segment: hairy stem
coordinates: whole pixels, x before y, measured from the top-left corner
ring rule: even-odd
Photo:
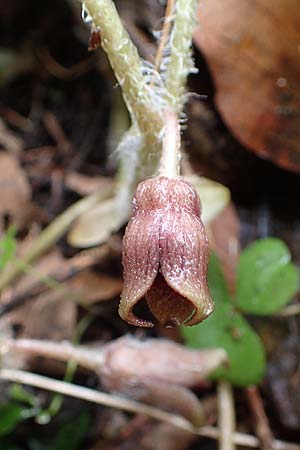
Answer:
[[[137,183],[139,180],[136,179],[136,172],[138,168],[140,155],[145,143],[145,139],[136,126],[132,125],[130,129],[125,133],[115,151],[116,158],[119,160],[119,168],[117,180],[116,199],[116,207],[122,219],[124,216],[124,222],[127,220],[130,212],[130,202]]]
[[[169,43],[171,52],[170,59],[168,63],[167,70],[165,77],[165,86],[168,93],[168,97],[167,100],[170,106],[179,114],[182,112],[184,102],[186,81],[188,75],[194,68],[191,50],[192,36],[196,22],[196,14],[198,6],[198,0],[177,0],[175,7],[176,8],[175,15],[174,26],[171,34]]]
[[[158,134],[161,128],[161,110],[156,97],[146,80],[142,61],[139,56],[136,47],[132,42],[119,17],[118,13],[112,0],[85,0],[83,4],[92,19],[93,25],[100,29],[102,46],[108,57],[117,79],[122,89],[124,100],[134,122],[136,122],[139,128],[143,134]]]

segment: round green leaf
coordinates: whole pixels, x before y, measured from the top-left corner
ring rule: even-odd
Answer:
[[[181,331],[187,345],[193,348],[224,348],[227,353],[229,361],[228,366],[217,370],[214,374],[213,378],[223,378],[238,386],[245,386],[258,383],[264,375],[266,365],[264,348],[259,337],[245,319],[239,313],[235,311],[229,295],[223,275],[218,262],[217,258],[213,255],[211,259],[209,271],[209,283],[212,296],[215,302],[215,310],[213,314],[201,324],[193,327],[182,327]]]
[[[223,325],[221,318],[215,313],[202,324],[192,327],[185,327],[181,330],[187,345],[193,348],[224,348],[228,354],[229,363],[227,367],[218,369],[214,374],[213,379],[223,378],[238,386],[246,386],[260,382],[264,374],[266,366],[264,349],[259,337],[243,317],[238,313],[228,310]]]
[[[238,267],[236,305],[244,311],[260,315],[265,315],[270,314],[279,310],[292,299],[298,289],[298,271],[294,265],[290,262],[291,256],[288,248],[281,240],[274,238],[267,238],[255,242],[246,249],[241,255]]]

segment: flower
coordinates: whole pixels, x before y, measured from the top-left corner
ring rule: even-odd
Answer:
[[[138,185],[133,201],[133,214],[128,224],[123,241],[123,254],[124,284],[120,302],[119,313],[122,318],[131,324],[144,327],[154,326],[153,322],[138,317],[134,311],[135,305],[144,297],[153,316],[165,326],[188,325],[194,325],[204,320],[213,310],[213,303],[209,293],[207,277],[209,254],[208,242],[204,227],[200,218],[200,200],[195,190],[191,184],[179,178],[156,177],[142,182]]]

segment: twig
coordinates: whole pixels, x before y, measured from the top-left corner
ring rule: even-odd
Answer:
[[[44,253],[55,242],[64,234],[75,219],[98,203],[112,194],[112,189],[108,186],[107,189],[103,189],[95,193],[80,200],[68,208],[60,215],[53,220],[40,234],[31,245],[29,249],[22,258],[18,260],[18,264],[16,264],[0,275],[0,291],[9,285],[23,271],[22,266],[27,266]]]
[[[59,149],[65,157],[69,155],[72,145],[70,141],[67,137],[56,116],[50,111],[46,111],[43,117],[43,121],[44,125],[48,132],[56,143]]]
[[[145,415],[187,431],[197,435],[214,439],[219,439],[219,431],[216,427],[206,426],[197,429],[188,421],[184,418],[141,403],[120,397],[100,392],[87,388],[56,380],[24,371],[7,369],[2,369],[0,372],[0,379],[24,384],[78,398],[106,406],[131,412]],[[252,448],[259,448],[260,444],[259,440],[255,437],[251,435],[235,432],[233,435],[233,440],[236,445]],[[300,444],[287,443],[283,441],[274,440],[273,445],[273,450],[300,450]]]
[[[92,69],[96,65],[97,61],[97,57],[94,55],[90,56],[83,60],[77,63],[72,66],[67,68],[57,62],[52,56],[49,51],[47,47],[42,47],[37,49],[37,55],[41,62],[49,73],[57,78],[65,81],[69,81],[78,78]]]
[[[219,450],[234,450],[235,446],[233,438],[235,427],[235,414],[233,394],[232,389],[232,385],[228,382],[224,380],[220,380],[218,384],[218,413],[219,435]]]
[[[103,365],[103,354],[101,349],[90,349],[82,347],[76,347],[68,342],[62,342],[58,343],[56,342],[33,339],[9,339],[5,340],[2,340],[0,346],[0,354],[19,352],[26,354],[42,357],[52,358],[59,361],[66,362],[72,361],[78,365],[87,369],[96,371]]]
[[[160,41],[155,58],[155,60],[154,65],[156,70],[159,71],[160,66],[163,55],[163,53],[168,41],[171,28],[172,16],[175,3],[176,0],[168,0],[165,13],[164,23],[162,31],[162,33]]]
[[[300,303],[295,303],[287,306],[280,311],[274,314],[275,316],[282,317],[287,317],[291,316],[298,315],[300,314]]]
[[[143,414],[161,421],[170,423],[178,427],[189,430],[194,430],[193,426],[188,421],[182,417],[171,414],[154,407],[149,406],[135,401],[95,390],[42,376],[32,373],[19,370],[2,369],[0,372],[0,379],[17,382],[40,388],[89,401],[95,403],[114,408],[119,409],[133,413]]]
[[[250,407],[254,416],[256,432],[261,443],[261,448],[264,450],[270,450],[272,447],[272,442],[275,440],[271,431],[268,419],[266,415],[261,397],[257,387],[255,386],[251,386],[245,389],[245,390]]]

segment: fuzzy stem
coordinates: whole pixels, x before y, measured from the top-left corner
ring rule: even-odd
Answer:
[[[119,167],[117,180],[116,199],[116,207],[119,212],[121,218],[124,218],[124,222],[127,221],[130,213],[130,203],[132,195],[135,189],[137,180],[136,179],[136,172],[138,168],[140,155],[145,143],[145,139],[136,126],[132,125],[130,129],[124,134],[122,139],[118,145],[115,151],[116,158],[119,160]]]
[[[168,96],[167,100],[170,106],[179,114],[181,113],[183,107],[184,101],[186,80],[188,75],[194,68],[191,51],[192,36],[196,22],[196,14],[198,6],[198,0],[177,0],[174,25],[170,39],[170,44],[171,54],[165,77],[165,87],[168,92]]]
[[[177,117],[177,114],[170,110],[165,112],[165,122],[163,138],[162,147],[162,154],[160,162],[159,175],[173,178],[179,176],[180,172],[180,129]]]
[[[101,43],[104,50],[107,54],[116,77],[122,89],[124,99],[133,121],[137,124],[143,134],[159,134],[161,127],[161,113],[160,106],[154,92],[149,86],[143,73],[143,65],[136,48],[132,42],[129,35],[122,24],[114,4],[111,0],[86,0],[82,3],[93,20],[93,25],[100,29],[101,35]]]

